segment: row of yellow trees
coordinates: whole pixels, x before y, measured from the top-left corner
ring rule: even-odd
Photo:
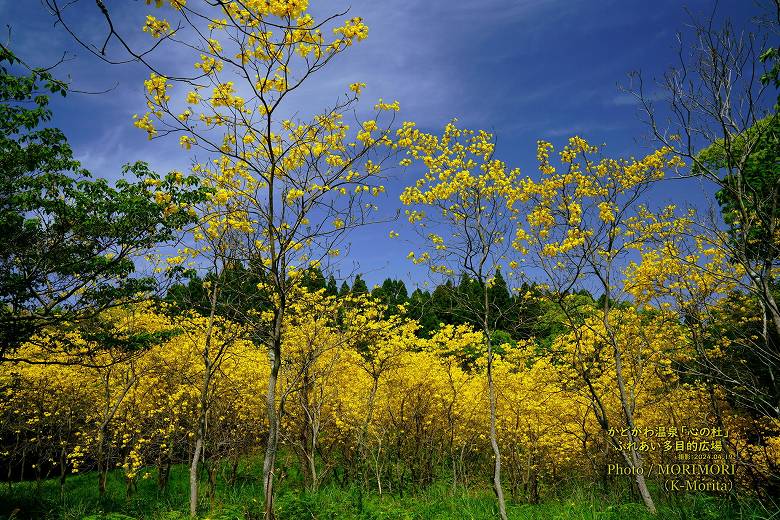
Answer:
[[[114,310],[110,318],[117,332],[165,332],[170,338],[139,353],[109,350],[72,366],[74,348],[84,342],[76,332],[68,338],[68,355],[56,337],[41,338],[22,352],[31,361],[47,359],[46,365],[25,363],[7,367],[0,379],[3,459],[9,466],[35,472],[39,478],[59,473],[64,485],[67,473],[98,469],[100,491],[104,493],[107,470],[120,468],[131,494],[137,480],[153,477],[165,488],[171,464],[191,462],[194,451],[202,450],[211,498],[218,478],[233,482],[242,461],[263,449],[268,433],[261,383],[269,376],[263,352],[241,337],[239,326],[218,318],[213,325],[211,347],[221,351],[206,387],[202,354],[207,337],[208,318],[191,314],[170,317],[164,306],[149,304]],[[277,407],[283,411],[280,430],[284,456],[280,472],[297,467],[312,490],[328,481],[355,482],[383,492],[430,484],[435,479],[449,479],[453,487],[478,485],[491,465],[485,343],[482,333],[465,326],[444,326],[428,340],[415,336],[416,322],[399,316],[385,318],[382,306],[365,297],[341,299],[301,290],[284,326],[284,339],[289,348],[281,368]],[[620,390],[616,386],[616,357],[611,349],[604,350],[604,317],[592,304],[583,323],[560,336],[549,351],[537,350],[532,342],[501,346],[493,358],[497,439],[505,464],[504,479],[514,498],[537,502],[540,493],[570,480],[609,480],[608,464],[632,465],[631,452],[616,449],[604,428],[628,428]],[[717,427],[707,386],[683,383],[671,365],[696,356],[684,326],[665,311],[641,312],[629,308],[611,311],[614,346],[624,362],[623,380],[630,389],[634,428]],[[745,484],[757,474],[767,479],[780,458],[777,437],[759,446],[748,439],[754,425],[727,407],[722,390],[716,390],[722,424],[729,431],[722,453],[740,468],[734,479]],[[676,463],[678,452],[659,449],[642,453],[642,464]]]

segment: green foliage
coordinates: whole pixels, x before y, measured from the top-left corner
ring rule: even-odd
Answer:
[[[469,324],[478,329],[482,326],[478,319],[480,309],[484,307],[484,296],[476,281],[466,276],[461,276],[458,286],[449,281],[436,287],[432,293],[416,289],[408,299],[408,315],[420,323],[420,334],[429,338],[442,324],[449,325]],[[541,293],[535,285],[523,284],[515,296],[511,292],[499,269],[496,273],[494,281],[488,288],[488,302],[491,307],[492,319],[491,328],[505,332],[513,341],[534,338],[541,339],[548,338],[562,330],[560,326],[549,326],[539,320],[547,311],[539,300]]]
[[[420,326],[420,333],[425,337],[430,337],[442,322],[437,313],[432,309],[430,293],[423,291],[418,288],[412,294],[409,299],[409,306],[408,315],[417,321]]]
[[[734,241],[748,260],[780,259],[780,247],[776,235],[780,221],[780,125],[780,116],[773,114],[761,120],[728,143],[720,139],[701,151],[696,158],[702,163],[693,167],[694,174],[704,168],[714,172],[726,170],[721,189],[716,195],[725,223],[729,225]]]
[[[387,278],[380,287],[375,288],[372,292],[372,296],[388,306],[388,315],[397,315],[399,311],[398,307],[407,303],[409,299],[406,286],[402,280],[394,280]]]
[[[312,292],[322,289],[326,289],[327,283],[325,278],[320,268],[318,267],[309,267],[304,274],[302,285]]]
[[[767,85],[772,84],[776,89],[780,90],[780,47],[768,47],[760,56],[760,61],[765,64],[768,68],[760,77],[762,84]],[[780,93],[779,91],[775,108],[775,109],[780,111]],[[780,11],[780,5],[776,8]]]
[[[510,317],[506,314],[514,309],[514,303],[507,284],[500,270],[496,269],[494,280],[488,289],[488,299],[496,317],[495,324],[495,328],[507,330],[511,328]]]
[[[730,404],[755,416],[761,416],[755,410],[762,410],[767,415],[771,415],[774,411],[764,403],[776,402],[777,389],[776,376],[773,372],[772,367],[765,362],[765,351],[759,343],[764,333],[762,320],[758,318],[762,313],[761,303],[754,295],[732,292],[724,297],[710,312],[710,324],[704,331],[702,339],[706,348],[717,355],[711,357],[720,373],[734,381],[747,380],[751,381],[750,387],[735,387],[727,394]],[[780,433],[777,428],[766,428],[767,432]],[[780,287],[775,291],[774,298],[780,298]],[[776,475],[776,480],[780,485],[780,475]]]
[[[354,280],[353,285],[351,290],[353,294],[357,295],[362,294],[367,294],[369,291],[366,283],[358,273]]]
[[[28,75],[16,75],[13,70],[27,67],[9,50],[0,45],[0,233],[0,358],[9,353],[42,327],[89,318],[109,307],[155,289],[156,283],[152,277],[134,276],[138,258],[151,249],[174,239],[178,230],[194,221],[195,217],[187,208],[203,199],[206,193],[196,178],[172,174],[162,177],[150,170],[146,163],[139,162],[123,167],[123,173],[134,180],[121,179],[112,186],[104,179],[94,179],[73,157],[73,151],[60,129],[45,126],[51,119],[50,94],[66,94],[67,86],[42,70],[30,69]]]
[[[338,287],[334,276],[330,275],[327,282],[326,289],[326,294],[329,296],[334,296],[338,295]]]

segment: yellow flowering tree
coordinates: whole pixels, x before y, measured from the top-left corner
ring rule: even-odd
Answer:
[[[373,115],[350,126],[344,116],[354,109],[365,84],[344,85],[344,93],[330,107],[308,118],[294,116],[294,94],[337,56],[367,36],[368,29],[361,18],[332,16],[319,23],[308,12],[307,0],[259,2],[235,1],[220,2],[213,7],[181,1],[169,2],[170,19],[149,15],[143,28],[152,38],[166,39],[192,55],[195,73],[188,80],[153,72],[145,83],[148,110],[135,118],[135,125],[153,138],[176,133],[184,150],[199,150],[211,160],[195,163],[192,168],[214,192],[213,203],[222,209],[204,215],[204,237],[237,232],[243,239],[235,242],[228,256],[254,270],[269,298],[269,308],[245,318],[253,327],[254,340],[267,346],[271,368],[267,394],[268,439],[264,465],[266,518],[273,518],[273,484],[281,415],[276,394],[279,372],[283,359],[283,329],[290,298],[302,272],[340,254],[338,246],[347,231],[372,221],[376,206],[368,199],[382,195],[382,148],[390,144],[387,129],[398,102],[376,102]]]
[[[321,482],[332,468],[333,461],[327,459],[322,448],[321,437],[325,428],[335,424],[335,407],[340,395],[344,393],[338,384],[345,372],[353,376],[348,367],[354,363],[354,347],[368,332],[372,327],[382,326],[378,319],[379,315],[371,312],[376,305],[364,296],[338,298],[326,295],[324,288],[311,292],[299,286],[286,318],[284,329],[284,340],[288,346],[288,354],[282,366],[281,373],[282,384],[279,395],[280,406],[285,410],[284,425],[284,437],[297,453],[306,484],[311,489],[317,489]],[[362,320],[357,317],[369,313],[370,319]]]
[[[778,414],[777,393],[768,365],[778,356],[767,342],[768,323],[759,299],[743,290],[744,268],[742,262],[734,262],[728,249],[709,233],[699,234],[699,223],[692,219],[686,232],[663,237],[642,247],[640,261],[630,263],[626,271],[625,287],[638,307],[664,314],[683,323],[693,351],[677,361],[677,370],[698,383],[706,399],[715,426],[731,432],[723,445],[723,458],[729,462],[738,462],[758,447],[746,440],[744,427],[729,428],[742,409],[766,419]],[[768,428],[757,443],[767,446],[776,435],[776,430]]]
[[[681,162],[669,148],[663,148],[640,159],[618,160],[599,156],[599,149],[578,137],[573,137],[559,154],[561,167],[554,166],[550,157],[553,148],[550,143],[539,141],[537,153],[540,175],[539,181],[525,180],[515,194],[518,204],[528,204],[526,223],[516,231],[514,245],[518,250],[531,253],[537,265],[545,274],[550,294],[563,312],[567,326],[572,330],[582,330],[582,325],[592,323],[594,314],[601,324],[597,350],[607,349],[614,361],[614,381],[619,394],[622,419],[630,430],[635,426],[636,390],[627,377],[630,366],[636,358],[622,347],[615,327],[613,307],[618,299],[623,270],[629,256],[653,237],[668,236],[685,227],[687,220],[674,218],[674,207],[669,207],[657,216],[640,203],[653,183],[663,178],[666,171],[680,166]],[[610,417],[595,386],[587,358],[594,355],[582,334],[578,334],[577,358],[581,367],[580,375],[590,391],[597,419],[605,431],[609,429]],[[642,460],[638,450],[631,448],[625,460],[634,471],[638,488],[647,508],[655,513],[655,506],[642,473]],[[594,289],[601,292],[600,309],[595,314],[591,304],[571,293],[583,289]]]
[[[480,349],[484,344],[482,333],[475,331],[468,325],[444,325],[430,339],[424,340],[421,348],[436,355],[443,370],[443,387],[436,396],[441,400],[445,435],[446,439],[445,444],[448,448],[452,473],[452,482],[453,490],[457,489],[459,482],[464,484],[466,471],[463,462],[466,450],[473,447],[473,436],[479,436],[470,426],[474,423],[474,416],[480,413],[476,405],[479,399],[478,390],[475,384],[475,374],[463,370],[464,353]]]
[[[489,395],[490,441],[494,455],[493,485],[498,501],[500,517],[506,520],[506,511],[501,483],[501,457],[496,431],[496,401],[493,377],[493,346],[492,335],[497,323],[509,309],[498,307],[490,297],[489,289],[495,272],[505,261],[510,244],[511,231],[516,212],[511,199],[521,172],[494,158],[494,137],[486,132],[460,129],[453,122],[446,126],[441,136],[421,132],[409,123],[398,130],[398,145],[405,148],[407,156],[402,163],[422,162],[426,172],[402,193],[401,202],[410,208],[406,212],[409,222],[415,226],[425,240],[423,252],[410,252],[409,257],[413,263],[427,266],[431,272],[451,276],[459,271],[474,281],[479,289],[479,299],[474,302],[467,302],[469,317],[480,325],[487,357],[486,369]]]

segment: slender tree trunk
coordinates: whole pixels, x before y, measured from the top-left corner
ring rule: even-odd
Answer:
[[[455,433],[455,425],[453,408],[457,396],[457,392],[453,381],[450,364],[448,367],[448,380],[453,394],[453,398],[451,402],[449,402],[447,409],[447,421],[449,433],[448,444],[449,442],[449,455],[451,459],[452,471],[452,493],[454,497],[457,490],[458,479],[457,470],[457,465],[455,453],[454,439]]]
[[[609,288],[609,277],[607,277],[605,285],[604,321],[605,331],[612,346],[615,362],[615,373],[621,405],[627,423],[629,441],[631,448],[627,458],[630,466],[634,471],[636,484],[643,501],[649,512],[654,515],[658,513],[644,477],[643,462],[640,454],[636,447],[636,440],[632,432],[635,427],[633,411],[633,401],[629,398],[623,373],[622,354],[613,333],[609,318],[611,294]]]
[[[166,451],[160,455],[160,460],[158,463],[158,489],[162,491],[166,490],[168,486],[172,461],[174,444],[173,440],[171,440]]]
[[[319,415],[312,417],[311,424],[311,450],[309,460],[311,480],[311,489],[315,491],[319,488],[319,477],[316,462],[316,457],[318,444],[319,424]]]
[[[111,404],[110,379],[110,368],[104,377],[104,390],[106,402],[103,419],[99,427],[97,460],[99,477],[99,495],[101,498],[105,495],[106,489],[107,472],[109,468],[108,454],[106,452],[106,441],[108,425],[115,415],[124,399],[136,381],[136,375],[132,376],[112,406]]]
[[[376,453],[374,457],[374,465],[375,473],[378,489],[378,493],[381,497],[382,493],[381,470],[380,462],[381,452],[382,447],[381,446],[381,439]]]
[[[764,310],[764,336],[766,347],[775,356],[768,356],[767,366],[772,382],[774,402],[772,403],[775,417],[780,417],[780,380],[775,376],[775,372],[780,368],[779,364],[775,361],[780,355],[780,310],[771,288],[768,276],[763,276],[761,282],[761,290],[763,298],[762,306]],[[771,321],[773,326],[771,331],[766,329],[768,329],[766,321]],[[764,271],[771,273],[771,264],[770,263]]]
[[[198,494],[198,465],[203,445],[203,440],[199,435],[196,442],[190,467],[189,477],[190,489],[189,506],[190,504],[190,515],[192,518],[196,517],[197,512]]]
[[[106,492],[107,472],[106,468],[105,463],[98,463],[99,481],[98,480],[99,491],[99,495],[101,498],[105,496]]]
[[[232,458],[231,465],[230,475],[228,481],[230,486],[234,486],[237,480],[239,464],[240,460],[238,454]]]
[[[20,483],[24,481],[25,468],[26,456],[26,449],[23,449],[22,452],[19,480]]]
[[[263,475],[265,515],[266,520],[274,520],[274,469],[278,446],[279,424],[276,402],[276,395],[278,376],[281,363],[281,316],[277,316],[277,330],[269,354],[271,366],[271,371],[269,376],[266,400],[267,413],[269,424],[269,431],[263,466]]]
[[[197,515],[198,497],[198,466],[205,449],[204,445],[206,441],[207,421],[210,399],[209,395],[212,375],[214,370],[214,360],[212,360],[212,342],[218,293],[218,286],[215,286],[212,291],[210,301],[210,312],[204,347],[201,354],[203,362],[203,376],[198,414],[198,423],[196,435],[196,444],[191,463],[189,479],[190,487],[190,515],[193,519]]]
[[[650,513],[654,515],[657,511],[645,480],[643,468],[643,462],[640,454],[636,448],[636,440],[632,432],[635,427],[633,413],[626,391],[622,368],[622,358],[617,345],[614,345],[616,377],[619,389],[621,403],[629,431],[629,442],[631,446],[630,453],[630,465],[634,470],[636,483],[640,494],[645,505]]]
[[[97,463],[98,469],[98,481],[99,495],[101,498],[105,496],[106,491],[107,469],[108,464],[106,459],[105,446],[105,426],[102,425],[98,437]]]
[[[501,520],[507,520],[505,501],[501,481],[501,455],[497,439],[496,418],[496,398],[495,387],[493,377],[493,349],[489,316],[490,302],[487,284],[482,282],[484,310],[483,325],[483,330],[487,347],[487,373],[489,397],[490,417],[490,441],[494,456],[493,487],[497,498],[499,509],[499,513]]]
[[[539,504],[538,479],[538,473],[535,468],[531,468],[529,475],[529,479],[528,500],[530,504]]]
[[[190,511],[190,515],[193,519],[197,515],[198,497],[198,471],[199,463],[203,455],[207,423],[206,417],[207,411],[207,397],[205,393],[201,399],[198,422],[198,429],[196,435],[196,442],[190,467],[189,481],[190,487],[190,497],[189,501]],[[204,390],[208,389],[210,382],[210,376],[204,375]],[[207,365],[205,369],[207,373],[210,373],[211,368]]]
[[[496,423],[496,400],[492,369],[493,362],[492,343],[488,338],[488,358],[487,369],[488,385],[490,405],[490,440],[495,460],[493,478],[493,487],[497,497],[499,509],[499,515],[502,520],[507,520],[505,501],[501,481],[501,457],[499,447],[497,440]]]
[[[106,441],[106,433],[108,422],[112,414],[110,406],[110,368],[109,372],[106,376],[104,382],[104,390],[106,401],[104,417],[100,425],[98,436],[97,462],[98,472],[98,477],[99,497],[104,498],[106,491],[106,485],[108,461],[106,459],[105,447]]]
[[[780,307],[773,294],[769,279],[770,275],[769,274],[761,277],[761,285],[760,287],[767,313],[771,319],[776,337],[780,338]],[[772,272],[772,267],[770,262],[766,267],[765,272],[770,273]]]
[[[464,459],[465,457],[466,443],[463,443],[461,447],[459,456],[458,461],[458,466],[461,477],[461,484],[463,488],[468,488],[469,482],[465,467]]]
[[[367,487],[369,480],[365,468],[368,463],[369,450],[367,444],[367,439],[368,433],[372,419],[376,396],[378,389],[378,377],[372,374],[372,386],[369,398],[366,417],[360,433],[359,444],[359,453],[361,460],[361,477]]]
[[[319,424],[319,412],[315,410],[316,406],[311,403],[309,396],[313,385],[307,368],[304,374],[301,392],[301,406],[303,410],[303,423],[301,428],[300,437],[301,454],[300,461],[302,469],[304,473],[305,483],[309,490],[317,490],[319,485],[319,478],[316,463],[316,456],[318,444]]]
[[[158,463],[158,480],[157,478],[158,489],[161,491],[165,491],[168,486],[170,471],[171,464],[169,459],[167,459]]]
[[[60,467],[60,474],[59,481],[61,494],[65,495],[64,494],[64,488],[66,479],[67,471],[67,459],[66,454],[64,449],[60,451],[59,461]]]

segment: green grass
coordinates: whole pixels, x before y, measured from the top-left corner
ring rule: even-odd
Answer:
[[[173,520],[188,518],[188,475],[185,465],[172,468],[169,490],[160,493],[156,485],[156,475],[138,482],[136,493],[128,500],[121,475],[118,471],[109,475],[106,497],[99,499],[97,491],[97,475],[93,473],[69,477],[62,494],[57,480],[15,483],[9,488],[5,482],[0,489],[0,520],[44,518],[59,519],[140,519]],[[358,487],[327,486],[316,492],[301,491],[294,477],[281,484],[276,501],[278,518],[283,519],[343,519],[380,520],[497,519],[495,499],[488,488],[454,493],[446,483],[435,484],[422,492],[400,496],[394,495],[360,494]],[[520,520],[640,520],[653,518],[637,500],[617,492],[606,496],[591,490],[591,486],[584,485],[547,499],[537,505],[508,503],[509,518]],[[227,486],[219,480],[215,501],[212,508],[204,488],[201,488],[200,517],[217,520],[262,518],[261,487],[258,477],[259,467],[244,467],[236,485]],[[659,519],[679,520],[764,519],[771,517],[758,505],[749,501],[731,502],[724,498],[689,494],[667,499],[658,498]]]

